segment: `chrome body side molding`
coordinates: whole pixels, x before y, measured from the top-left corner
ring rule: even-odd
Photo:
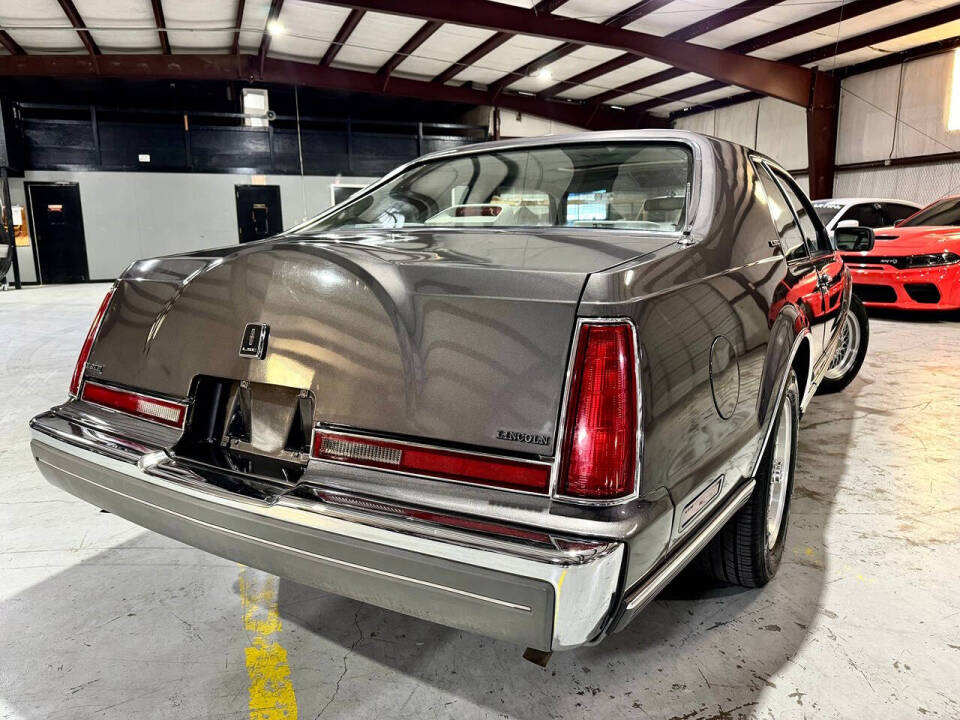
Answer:
[[[651,575],[626,592],[621,608],[614,622],[613,631],[621,630],[697,555],[749,499],[756,486],[755,480],[750,479],[746,484],[730,495],[727,501],[715,515],[693,535],[687,540],[685,544]]]

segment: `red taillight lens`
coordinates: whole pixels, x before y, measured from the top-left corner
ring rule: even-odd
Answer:
[[[89,329],[79,354],[69,388],[69,392],[72,397],[77,397],[79,390],[80,384],[91,349],[100,327],[101,322],[114,293],[114,288],[111,288],[107,293],[100,306]]]
[[[132,415],[173,427],[180,428],[184,427],[187,405],[98,384],[87,380],[83,387],[82,400],[100,405]]]
[[[332,460],[362,466],[379,468],[462,482],[545,494],[549,490],[550,467],[547,463],[490,457],[459,451],[427,447],[354,435],[317,430],[314,434],[312,456],[317,459]]]
[[[578,498],[602,500],[620,498],[634,492],[637,449],[637,414],[638,391],[636,376],[636,359],[631,326],[627,323],[607,324],[586,324],[581,326],[574,363],[568,402],[558,494]]]

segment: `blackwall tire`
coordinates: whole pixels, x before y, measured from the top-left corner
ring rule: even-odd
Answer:
[[[835,358],[820,384],[818,390],[819,395],[839,392],[846,388],[858,374],[863,363],[868,348],[869,338],[869,320],[862,302],[854,295],[851,299],[850,307],[842,330],[843,336]]]
[[[749,500],[713,539],[700,556],[699,563],[708,574],[721,582],[748,587],[761,587],[773,578],[779,567],[786,539],[796,463],[800,400],[796,376],[791,369],[786,387],[756,479],[756,486]]]

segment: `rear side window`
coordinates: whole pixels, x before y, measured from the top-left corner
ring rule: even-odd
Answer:
[[[784,254],[787,260],[797,260],[808,256],[808,251],[802,234],[797,225],[797,220],[787,200],[763,163],[756,163],[757,171],[766,194],[768,206],[778,234]]]
[[[892,203],[883,203],[883,210],[886,220],[885,225],[891,225],[912,215],[917,212],[917,208],[907,205]]]
[[[960,198],[952,197],[939,201],[928,206],[901,226],[960,226]]]
[[[873,228],[881,227],[887,224],[886,216],[882,213],[880,203],[862,203],[853,206],[844,213],[840,220],[853,220],[857,222],[858,226]]]

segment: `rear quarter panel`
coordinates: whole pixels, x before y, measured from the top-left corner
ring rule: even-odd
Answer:
[[[786,267],[780,248],[770,246],[776,234],[754,169],[742,148],[716,142],[703,155],[703,185],[691,232],[695,244],[665,249],[640,266],[624,266],[589,278],[580,310],[580,314],[630,317],[637,326],[640,349],[643,439],[641,495],[667,489],[676,508],[672,536],[674,541],[698,524],[694,521],[680,533],[679,517],[684,505],[722,474],[722,497],[743,478],[751,475],[784,368],[788,366],[793,340],[805,330],[796,308],[777,299],[783,295]],[[719,337],[733,347],[736,369],[724,373],[712,348]],[[628,585],[644,569],[628,570]],[[722,418],[717,402],[725,405]]]

